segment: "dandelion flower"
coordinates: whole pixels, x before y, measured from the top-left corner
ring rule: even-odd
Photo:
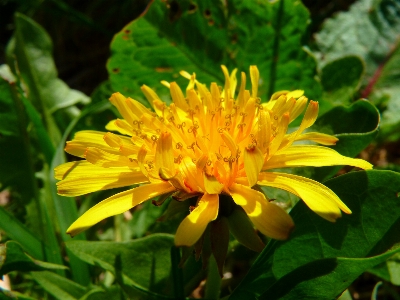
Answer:
[[[242,72],[240,86],[237,90],[236,69],[230,75],[226,67],[222,65],[225,81],[223,88],[214,83],[208,88],[196,79],[195,74],[180,73],[189,80],[185,94],[175,82],[162,82],[169,88],[172,100],[170,106],[163,102],[153,90],[144,85],[141,89],[152,106],[152,111],[137,101],[118,93],[112,94],[110,101],[118,110],[123,118],[109,122],[105,129],[119,133],[91,131],[80,131],[65,147],[65,151],[84,160],[62,164],[55,169],[59,194],[65,196],[77,196],[96,191],[134,185],[138,186],[110,197],[92,207],[70,226],[67,232],[73,236],[106,218],[126,211],[145,201],[161,195],[178,194],[181,199],[198,198],[196,204],[177,229],[175,240],[176,246],[192,246],[200,239],[209,223],[219,218],[221,213],[221,198],[227,199],[247,215],[255,227],[266,236],[276,239],[283,240],[287,238],[294,225],[290,216],[280,207],[267,199],[259,186],[267,186],[285,190],[301,198],[310,209],[332,223],[341,216],[341,211],[350,215],[350,210],[332,190],[322,184],[307,178],[287,173],[270,171],[276,169],[310,166],[317,167],[339,165],[348,165],[368,170],[373,166],[364,160],[346,157],[329,148],[319,145],[335,145],[337,137],[307,130],[316,120],[318,113],[318,102],[308,100],[301,90],[276,92],[268,103],[263,104],[258,96],[259,71],[255,65],[250,67],[251,90],[246,90],[246,75]],[[304,116],[298,129],[288,133],[288,125],[304,112]],[[303,140],[314,141],[313,145],[301,145],[294,142]]]

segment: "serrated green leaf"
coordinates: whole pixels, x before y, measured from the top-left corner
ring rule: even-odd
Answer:
[[[25,253],[20,244],[14,241],[9,241],[3,245],[3,250],[0,243],[0,276],[8,273],[12,271],[21,271],[26,272],[31,271],[54,270],[63,270],[68,268],[64,266],[41,261],[35,259],[26,253]],[[4,261],[2,264],[1,262],[4,257]]]
[[[400,138],[400,113],[399,115],[400,107],[400,89],[399,85],[400,75],[400,47],[398,43],[383,66],[379,71],[376,77],[376,81],[370,83],[372,88],[369,96],[372,102],[376,104],[382,113],[382,121],[381,125],[382,129],[380,140],[395,141]]]
[[[301,40],[306,30],[309,16],[308,12],[301,2],[296,0],[276,1],[232,1],[224,2],[179,0],[167,5],[165,1],[155,0],[144,16],[127,25],[122,31],[115,36],[111,45],[111,57],[107,66],[112,86],[114,90],[145,102],[139,86],[145,84],[155,89],[163,100],[169,101],[169,90],[159,84],[160,80],[177,81],[182,87],[188,82],[179,75],[179,71],[184,70],[191,73],[195,72],[198,79],[205,83],[216,82],[222,85],[223,77],[219,65],[224,64],[231,70],[235,68],[246,73],[250,65],[257,64],[260,71],[259,94],[265,102],[274,91],[285,89],[304,89],[310,98],[319,99],[322,92],[319,83],[315,81],[316,69],[315,60],[302,46]]]
[[[384,61],[400,35],[400,1],[396,0],[361,0],[354,3],[348,11],[338,13],[332,18],[326,20],[321,31],[315,37],[324,62],[328,62],[346,55],[356,55],[362,58],[366,63],[366,80],[368,81]]]
[[[345,55],[356,55],[363,59],[366,67],[366,71],[361,90],[361,97],[370,99],[382,111],[381,139],[398,140],[399,134],[400,118],[398,112],[400,108],[400,94],[398,89],[400,53],[399,47],[400,29],[400,0],[360,0],[353,4],[347,12],[341,12],[333,18],[326,21],[320,33],[315,36],[320,52],[321,63],[325,63]]]
[[[342,106],[337,106],[320,117],[313,126],[313,130],[334,135],[340,140],[331,148],[341,154],[350,157],[354,157],[358,154],[373,141],[377,134],[379,129],[380,117],[379,113],[375,107],[369,102],[365,100],[358,100],[348,107]],[[311,176],[319,181],[323,181],[332,177],[342,167],[328,167],[314,168]]]
[[[31,272],[32,278],[45,290],[57,299],[64,300],[73,300],[78,299],[87,293],[86,288],[66,278],[51,272],[47,271],[43,271],[41,272]]]
[[[74,241],[66,242],[67,248],[79,258],[88,263],[93,265],[97,265],[104,269],[109,271],[115,275],[116,279],[128,294],[134,294],[143,293],[149,297],[161,297],[168,298],[167,295],[173,296],[166,285],[171,270],[170,259],[170,249],[173,245],[173,236],[164,234],[155,234],[147,237],[127,242],[96,242]]]
[[[331,107],[339,105],[349,105],[354,99],[354,95],[357,91],[359,89],[364,71],[364,63],[358,56],[346,56],[339,59],[332,61],[324,66],[321,72],[321,82],[323,89],[323,94],[322,99],[325,100],[321,103],[320,112],[321,114],[327,111],[328,105],[323,105],[329,103]]]
[[[390,171],[378,171],[373,170],[348,173],[326,182],[326,186],[333,190],[352,211],[352,215],[344,215],[335,223],[330,223],[313,213],[301,200],[290,213],[296,226],[288,241],[271,241],[258,258],[245,278],[232,295],[231,299],[242,299],[245,294],[247,298],[253,298],[268,292],[268,299],[300,299],[309,292],[310,299],[333,299],[339,296],[361,273],[385,260],[394,254],[399,248],[391,252],[385,252],[400,241],[398,233],[400,229],[400,202],[398,196],[400,184],[400,175]]]

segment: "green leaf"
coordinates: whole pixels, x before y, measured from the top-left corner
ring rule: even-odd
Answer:
[[[303,298],[327,300],[334,299],[340,295],[352,282],[368,268],[380,263],[384,261],[394,254],[399,252],[400,248],[380,255],[363,259],[362,261],[356,258],[332,258],[317,260],[300,267],[280,280],[260,296],[261,300],[268,296],[271,299],[299,299]]]
[[[89,103],[90,99],[85,95],[79,91],[71,90],[64,82],[57,78],[57,71],[52,56],[52,43],[50,38],[43,28],[31,19],[19,13],[15,17],[15,24],[16,28],[14,37],[11,41],[8,48],[9,59],[9,65],[12,67],[14,74],[20,74],[24,83],[27,87],[27,95],[29,99],[44,119],[45,126],[48,130],[53,142],[58,142],[60,137],[60,133],[57,129],[55,121],[52,115],[57,110],[71,106],[77,103]]]
[[[347,174],[328,181],[324,183],[337,194],[344,203],[352,210],[353,214],[344,216],[335,223],[330,223],[313,213],[301,200],[290,213],[295,223],[296,227],[288,241],[274,241],[270,242],[256,261],[246,277],[236,290],[232,299],[239,299],[243,293],[256,296],[270,291],[268,299],[294,299],[296,294],[300,299],[304,292],[310,292],[310,299],[333,299],[340,295],[346,287],[364,271],[382,262],[394,254],[394,252],[384,253],[400,240],[398,233],[400,229],[400,202],[397,195],[400,190],[400,175],[390,171],[361,171]],[[290,286],[281,291],[278,287],[290,282]],[[284,298],[282,293],[288,292]]]
[[[382,129],[381,136],[381,140],[385,139],[387,141],[397,141],[400,137],[400,114],[398,113],[400,110],[400,89],[399,85],[400,75],[400,47],[398,43],[395,49],[389,56],[383,67],[377,70],[378,74],[374,81],[370,96],[372,102],[376,104],[382,113],[382,121],[381,125]]]
[[[9,213],[2,207],[0,207],[0,228],[11,238],[20,242],[25,251],[26,251],[31,255],[39,259],[44,259],[44,255],[42,251],[42,247],[45,247],[37,237],[31,233],[29,229],[22,223],[16,219],[13,215]]]
[[[166,282],[170,275],[171,270],[170,259],[170,250],[173,245],[173,236],[165,234],[155,234],[150,236],[128,242],[98,242],[72,241],[66,242],[67,248],[79,258],[84,261],[92,265],[97,265],[104,269],[109,271],[115,275],[116,279],[127,293],[137,295],[139,291],[150,297],[162,297],[162,295],[174,295],[167,289]]]
[[[78,299],[87,293],[86,288],[64,277],[58,275],[54,273],[47,271],[43,271],[41,272],[31,272],[32,277],[38,284],[42,286],[42,288],[55,297],[57,299],[70,300]]]
[[[326,21],[320,33],[316,34],[316,39],[322,63],[328,62],[346,55],[356,55],[365,61],[366,72],[360,97],[370,98],[373,102],[382,111],[382,138],[394,140],[399,138],[400,117],[398,113],[400,106],[400,95],[398,86],[400,57],[399,43],[400,33],[400,0],[361,0],[353,4],[347,12],[341,12],[333,18]],[[348,71],[347,67],[343,70]]]
[[[400,189],[400,175],[390,171],[378,171],[372,170],[349,173],[326,182],[326,186],[333,190],[352,211],[352,215],[344,215],[335,223],[330,223],[312,212],[301,200],[290,213],[295,223],[295,228],[288,241],[274,241],[270,242],[254,263],[248,274],[232,295],[231,299],[253,298],[268,292],[268,299],[302,299],[306,294],[309,299],[335,299],[363,272],[384,261],[400,249],[385,252],[400,241],[398,233],[400,229],[400,202],[398,197]]]
[[[5,131],[0,130],[0,161],[2,165],[0,172],[0,177],[1,189],[10,188],[12,192],[21,194],[20,203],[16,200],[16,204],[27,204],[33,199],[35,199],[35,205],[34,210],[38,217],[34,222],[39,224],[41,238],[39,243],[34,239],[26,228],[16,220],[6,214],[2,207],[1,214],[6,216],[0,223],[3,229],[12,237],[23,244],[24,248],[31,254],[39,258],[44,259],[56,264],[62,264],[61,252],[54,232],[46,205],[45,198],[41,197],[40,191],[37,185],[37,179],[35,176],[34,164],[36,159],[34,155],[28,130],[28,122],[23,100],[24,96],[20,94],[15,83],[9,83],[0,78],[0,104],[4,109],[4,119],[10,123],[10,127],[5,126]],[[17,234],[11,224],[16,224],[22,231]],[[8,129],[14,125],[14,130]],[[11,218],[12,222],[7,223]]]
[[[122,292],[120,287],[115,285],[114,285],[107,289],[102,289],[98,287],[89,291],[83,296],[78,300],[120,300],[125,299]]]
[[[29,143],[27,129],[27,117],[20,102],[15,101],[12,91],[12,87],[10,83],[0,78],[0,166],[0,191],[8,187],[20,193],[21,199],[24,203],[28,203],[34,196],[35,192],[35,187],[33,186],[32,179],[34,172],[31,167]],[[20,178],[25,178],[25,180],[20,180]]]
[[[183,87],[189,82],[178,75],[180,70],[185,70],[192,74],[194,71],[200,82],[206,83],[215,82],[222,84],[224,79],[220,67],[222,63],[232,70],[237,67],[239,71],[247,72],[250,65],[257,65],[260,71],[259,94],[265,102],[274,91],[285,89],[304,89],[310,98],[319,99],[321,95],[320,84],[315,80],[316,68],[314,57],[302,47],[302,39],[307,28],[309,13],[299,0],[274,1],[230,1],[224,2],[179,0],[167,5],[165,1],[155,0],[144,16],[125,26],[122,31],[115,36],[111,45],[112,54],[107,66],[113,90],[145,102],[139,86],[145,84],[155,89],[163,100],[169,101],[169,90],[159,84],[161,80],[176,81]]]
[[[322,99],[325,100],[321,102],[320,111],[321,114],[328,110],[327,108],[339,105],[347,105],[354,101],[354,95],[358,90],[360,86],[362,77],[364,73],[364,63],[358,56],[346,56],[345,57],[332,61],[324,66],[321,72],[321,82],[323,89],[323,94]],[[325,109],[324,104],[328,104],[329,104]]]
[[[326,20],[321,31],[315,37],[324,62],[328,62],[346,55],[356,55],[362,58],[366,63],[366,80],[370,79],[390,52],[400,35],[400,19],[398,16],[400,12],[400,2],[397,0],[361,0],[354,3],[348,11],[336,14],[333,18]]]
[[[398,253],[393,256],[387,260],[387,261],[368,270],[368,272],[373,274],[395,285],[400,286],[400,254]]]
[[[30,297],[21,293],[14,291],[9,291],[1,289],[0,290],[0,300],[18,299],[21,300],[35,300],[35,298]]]
[[[21,271],[25,272],[30,271],[55,270],[59,269],[63,270],[68,268],[67,267],[37,260],[25,253],[20,244],[14,241],[9,241],[4,244],[0,244],[0,276],[8,273],[12,271]]]
[[[338,106],[332,109],[320,117],[313,126],[313,130],[329,134],[335,135],[339,140],[336,145],[331,148],[343,155],[350,157],[354,157],[358,154],[374,140],[378,132],[380,119],[379,113],[375,107],[366,100],[360,100],[347,107],[343,106]],[[314,168],[312,177],[320,181],[324,181],[334,176],[341,167],[338,167],[328,167]]]

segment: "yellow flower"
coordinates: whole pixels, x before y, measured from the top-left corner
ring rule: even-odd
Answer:
[[[139,186],[117,194],[99,203],[90,209],[71,225],[67,232],[73,236],[108,217],[122,213],[147,200],[165,194],[177,193],[184,199],[199,197],[196,206],[182,222],[176,232],[175,243],[179,246],[191,246],[200,238],[210,222],[218,218],[220,195],[227,196],[237,205],[242,207],[256,228],[265,235],[277,239],[286,239],[294,225],[292,219],[282,208],[268,201],[263,193],[251,187],[258,185],[283,189],[301,198],[308,207],[325,219],[333,222],[341,216],[341,211],[350,214],[350,209],[327,187],[313,180],[292,174],[269,171],[272,169],[311,166],[349,165],[369,170],[373,166],[364,160],[345,157],[333,150],[322,146],[293,144],[297,141],[308,140],[324,145],[335,145],[337,137],[315,132],[305,132],[316,120],[318,113],[318,102],[308,100],[300,90],[275,92],[268,103],[262,105],[258,93],[259,72],[256,66],[250,66],[251,91],[246,90],[246,75],[241,73],[241,83],[236,99],[235,94],[237,86],[236,69],[230,76],[226,67],[221,66],[226,80],[223,89],[212,83],[210,89],[196,80],[195,75],[181,72],[189,81],[185,95],[176,83],[162,82],[169,88],[173,102],[169,105],[162,101],[153,90],[144,85],[142,91],[153,107],[154,112],[133,99],[125,97],[119,93],[112,94],[110,100],[124,118],[112,121],[105,128],[111,131],[116,131],[123,135],[93,131],[82,131],[77,133],[72,141],[67,142],[66,152],[86,159],[76,162],[70,162],[55,168],[59,195],[77,196],[96,191],[139,184]],[[288,125],[305,110],[304,116],[298,129],[288,134]]]

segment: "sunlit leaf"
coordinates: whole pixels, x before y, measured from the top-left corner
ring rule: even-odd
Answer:
[[[349,173],[326,182],[327,186],[333,190],[352,211],[352,215],[344,215],[335,223],[328,222],[314,213],[301,201],[290,211],[296,226],[288,242],[274,241],[270,242],[256,261],[246,277],[234,293],[233,299],[240,299],[241,294],[247,297],[258,296],[268,292],[268,299],[300,299],[304,297],[315,297],[319,299],[333,299],[340,295],[362,272],[384,261],[400,249],[387,252],[392,246],[400,241],[398,233],[400,229],[400,202],[398,196],[400,189],[400,175],[390,171],[376,171],[372,170]]]
[[[302,38],[306,31],[309,14],[301,2],[296,0],[276,1],[229,1],[225,2],[180,0],[169,3],[160,0],[156,0],[151,5],[145,15],[124,27],[122,31],[115,36],[111,45],[111,57],[107,66],[112,86],[114,90],[146,102],[141,94],[140,86],[145,84],[155,89],[164,100],[169,99],[169,90],[159,84],[160,80],[176,81],[183,86],[189,82],[178,74],[183,69],[191,74],[195,72],[198,79],[202,82],[209,83],[213,81],[222,84],[223,80],[220,74],[220,65],[224,64],[230,69],[236,68],[240,71],[248,72],[249,66],[257,64],[260,71],[259,94],[265,102],[274,91],[285,89],[303,89],[310,98],[320,99],[321,90],[319,83],[315,81],[316,68],[314,59],[310,53],[302,48]]]
[[[400,97],[398,81],[400,77],[399,70],[400,56],[398,41],[400,37],[400,2],[396,0],[379,0],[375,1],[365,0],[355,1],[348,11],[339,13],[334,17],[325,22],[321,31],[315,36],[320,52],[319,56],[323,64],[348,55],[357,55],[365,62],[366,70],[361,90],[361,97],[370,99],[382,112],[382,136],[394,140],[399,137],[400,116],[398,112],[400,108]],[[349,71],[347,67],[342,71]]]

